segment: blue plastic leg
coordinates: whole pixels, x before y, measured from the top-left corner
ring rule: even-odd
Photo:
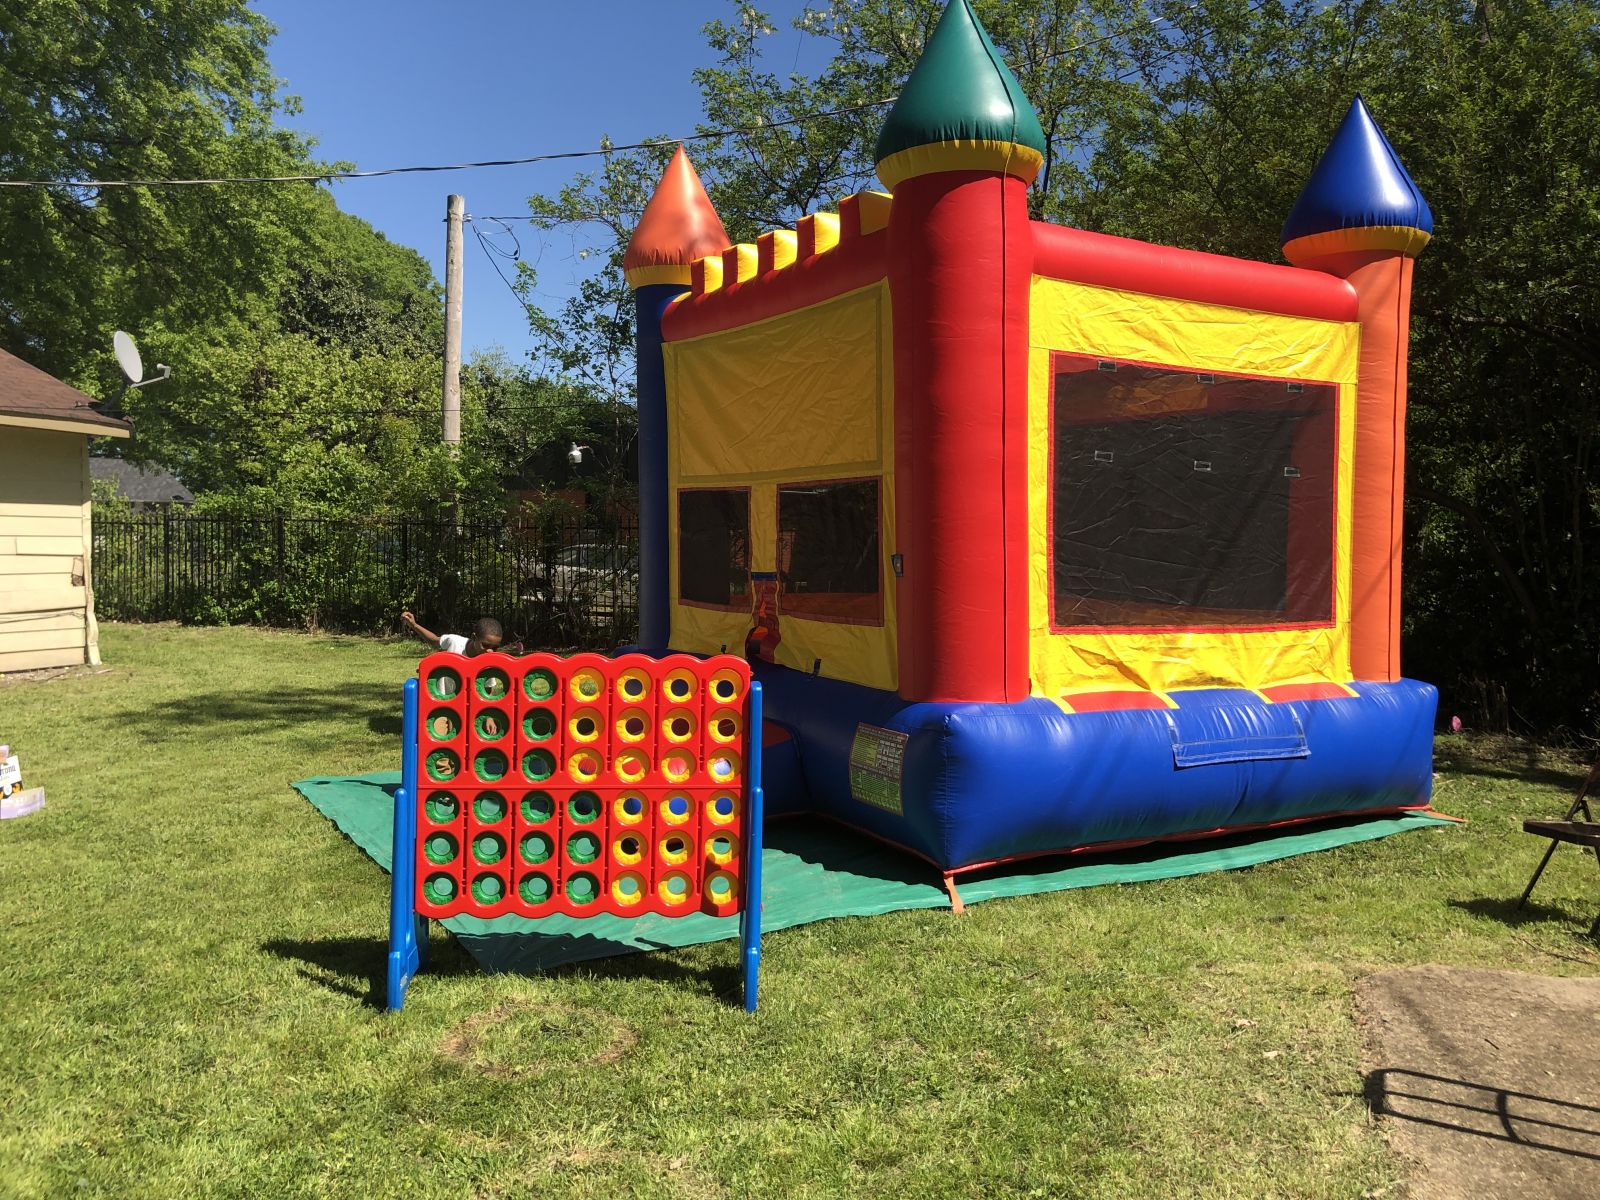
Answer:
[[[745,893],[742,907],[740,936],[743,979],[742,987],[744,1007],[747,1012],[755,1012],[757,1008],[760,958],[764,797],[760,782],[762,757],[762,689],[759,681],[751,684],[748,726],[750,741],[745,843],[746,849],[745,876]]]
[[[387,966],[386,1008],[398,1012],[403,1006],[407,985],[426,958],[427,925],[415,913],[416,769],[418,701],[417,680],[406,681],[403,694],[403,743],[402,784],[395,794],[391,876],[390,933]]]

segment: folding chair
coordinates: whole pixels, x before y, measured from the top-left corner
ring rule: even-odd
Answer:
[[[1564,818],[1558,821],[1544,820],[1524,820],[1523,831],[1551,838],[1550,844],[1517,904],[1518,909],[1523,907],[1551,858],[1558,844],[1565,842],[1591,848],[1600,856],[1600,823],[1595,822],[1586,799],[1591,789],[1600,779],[1600,761],[1597,761],[1580,787]],[[1600,914],[1590,929],[1590,937],[1600,936]],[[1583,820],[1574,819],[1581,813]]]

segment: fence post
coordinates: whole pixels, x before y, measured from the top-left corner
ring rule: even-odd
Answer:
[[[172,535],[173,527],[171,505],[163,507],[163,580],[164,606],[163,619],[172,619]]]
[[[276,581],[281,594],[285,554],[285,519],[281,510],[275,510],[274,516],[275,532],[275,565]]]

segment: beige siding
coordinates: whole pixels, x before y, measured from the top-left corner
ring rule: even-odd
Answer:
[[[90,543],[89,483],[86,439],[79,434],[7,427],[0,430],[0,672],[98,661],[91,595],[88,586]]]

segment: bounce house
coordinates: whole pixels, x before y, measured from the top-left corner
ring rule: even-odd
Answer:
[[[878,137],[877,170],[886,192],[864,192],[750,243],[733,246],[681,147],[643,214],[624,261],[638,316],[642,649],[746,655],[765,690],[768,812],[822,814],[916,853],[951,875],[1005,860],[1428,806],[1436,690],[1399,674],[1399,592],[1408,308],[1413,262],[1432,232],[1428,205],[1357,98],[1284,225],[1285,267],[1154,245],[1030,220],[1026,194],[1046,146],[1038,119],[965,0],[952,0]]]

